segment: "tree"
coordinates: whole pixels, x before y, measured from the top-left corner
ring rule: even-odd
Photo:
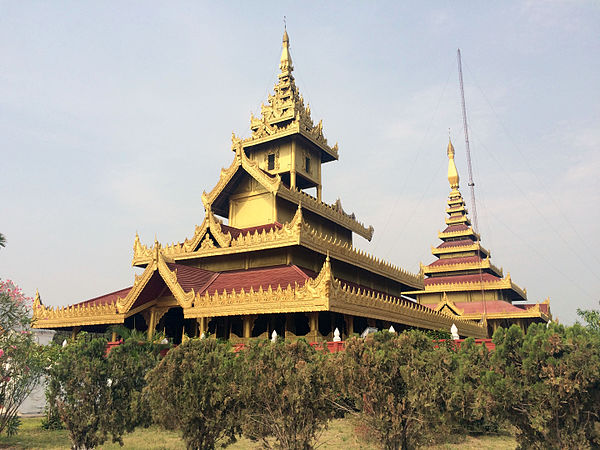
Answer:
[[[128,340],[120,346],[112,349],[108,357],[106,355],[107,340],[102,338],[92,338],[81,332],[77,339],[61,349],[56,359],[49,369],[49,400],[51,408],[56,408],[58,414],[68,431],[73,449],[93,448],[105,442],[110,435],[112,441],[122,443],[123,434],[131,431],[138,425],[148,426],[150,422],[148,413],[141,400],[141,392],[145,384],[145,375],[157,362],[159,348],[151,343]]]
[[[274,448],[284,449],[303,450],[313,448],[318,437],[334,414],[334,381],[325,368],[326,355],[313,349],[304,339],[291,343],[280,341],[274,342],[266,341],[256,342],[239,355],[244,360],[241,380],[242,398],[245,408],[243,414],[243,434],[253,440],[259,440],[265,448],[272,448],[268,438],[273,437],[276,442]]]
[[[596,333],[600,333],[600,310],[584,310],[577,308],[577,315],[583,319],[587,328]]]
[[[429,439],[446,426],[447,418],[445,413],[447,399],[446,390],[450,378],[452,363],[452,357],[444,344],[436,344],[422,332],[412,330],[398,335],[386,332],[377,333],[366,339],[351,339],[347,341],[345,352],[339,354],[340,362],[340,385],[343,389],[343,394],[352,397],[360,410],[361,418],[368,425],[384,449],[410,449]]]
[[[188,449],[214,449],[217,442],[222,446],[232,443],[239,432],[239,416],[241,408],[238,379],[239,367],[239,360],[232,351],[230,344],[212,339],[192,339],[171,350],[155,368],[148,373],[144,396],[150,407],[153,420],[167,429],[178,430],[182,435]]]
[[[531,324],[525,336],[516,324],[506,331],[499,329],[494,335],[496,349],[492,356],[492,369],[484,381],[498,404],[498,411],[504,411],[506,419],[517,429],[516,438],[521,448],[558,449],[597,447],[600,443],[598,432],[600,417],[600,338],[579,325],[566,328],[556,324]]]
[[[17,416],[17,410],[26,398],[41,381],[44,363],[43,350],[38,346],[30,329],[31,321],[30,309],[31,305],[31,299],[25,296],[19,288],[9,280],[5,281],[0,280],[0,433],[13,434],[17,429],[19,422]]]
[[[0,235],[0,247],[5,247],[6,243],[6,239],[4,235],[1,232]]]
[[[450,396],[447,403],[448,413],[451,417],[454,426],[460,431],[465,431],[469,433],[482,433],[498,431],[501,420],[496,413],[495,402],[483,382],[487,373],[490,369],[490,354],[485,345],[476,345],[474,338],[468,338],[458,347],[451,352],[454,362],[451,375],[447,386]]]

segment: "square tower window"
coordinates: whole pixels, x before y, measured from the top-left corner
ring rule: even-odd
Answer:
[[[275,154],[268,154],[268,170],[274,170],[275,168]]]

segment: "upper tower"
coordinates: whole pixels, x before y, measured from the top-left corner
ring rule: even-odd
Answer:
[[[454,157],[456,152],[450,140],[447,147],[448,165],[448,180],[450,187],[446,211],[446,228],[437,235],[443,242],[431,250],[437,260],[426,266],[421,265],[421,271],[424,276],[424,290],[408,292],[405,295],[415,295],[418,302],[435,310],[463,318],[487,323],[488,335],[491,336],[498,326],[508,327],[512,324],[519,324],[524,330],[530,322],[544,322],[551,319],[549,300],[536,304],[512,303],[526,300],[527,293],[511,280],[510,274],[504,275],[502,270],[491,263],[490,252],[481,245],[480,236],[473,230],[459,187],[459,176]]]
[[[273,95],[268,96],[268,104],[261,104],[261,118],[251,116],[251,136],[246,139],[232,138],[232,148],[234,152],[240,144],[247,157],[257,162],[260,168],[272,175],[279,175],[286,186],[301,189],[316,188],[316,198],[321,201],[322,191],[321,164],[338,159],[337,142],[333,147],[329,146],[323,134],[322,120],[316,126],[311,118],[310,107],[304,104],[304,100],[295,83],[288,34],[284,31],[278,79]]]
[[[416,294],[420,303],[439,303],[444,296],[454,302],[522,301],[526,299],[526,291],[511,281],[510,275],[504,276],[502,270],[491,263],[490,252],[481,245],[479,235],[473,230],[463,198],[459,188],[459,176],[455,161],[455,150],[450,140],[447,147],[448,165],[448,180],[450,187],[446,210],[447,216],[445,220],[446,228],[437,235],[443,242],[437,247],[432,249],[432,254],[438,259],[432,263],[421,268],[425,278],[425,290]]]

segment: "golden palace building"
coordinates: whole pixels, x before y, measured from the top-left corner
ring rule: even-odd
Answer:
[[[331,340],[337,328],[343,339],[368,327],[404,329],[413,328],[448,331],[455,323],[461,336],[488,337],[485,324],[403,297],[408,292],[428,293],[423,274],[413,274],[353,247],[355,235],[370,241],[374,230],[343,210],[340,201],[330,205],[322,201],[322,164],[338,161],[338,147],[329,145],[323,133],[322,122],[314,123],[294,80],[288,35],[284,33],[278,80],[259,117],[251,117],[251,136],[245,140],[232,136],[233,159],[228,168],[222,170],[217,185],[201,196],[206,216],[190,238],[172,245],[143,245],[136,234],[133,249],[133,265],[144,269],[129,287],[66,307],[52,308],[44,306],[38,294],[34,304],[35,327],[65,330],[104,332],[112,325],[120,324],[153,334],[162,331],[176,343],[184,336],[207,335],[239,342],[270,336],[273,331],[285,338],[305,337],[308,341]],[[305,193],[312,188],[316,196]]]
[[[479,235],[473,230],[463,198],[459,190],[459,177],[454,158],[455,150],[449,141],[447,152],[449,161],[448,170],[448,179],[451,189],[448,199],[446,212],[448,216],[445,221],[447,227],[437,235],[443,242],[431,251],[437,260],[426,266],[421,265],[421,274],[425,276],[423,289],[406,293],[416,296],[418,302],[434,310],[477,322],[487,322],[489,337],[500,326],[507,328],[515,323],[525,330],[530,323],[551,321],[549,298],[540,303],[521,303],[527,299],[527,292],[512,281],[509,273],[504,277],[502,269],[492,264],[490,251],[483,247]]]

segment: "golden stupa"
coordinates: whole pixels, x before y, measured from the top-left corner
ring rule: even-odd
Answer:
[[[445,221],[447,227],[437,235],[443,242],[431,251],[438,260],[426,266],[421,265],[421,273],[425,276],[423,289],[406,293],[406,295],[416,296],[418,303],[428,306],[434,310],[477,322],[487,322],[489,337],[500,326],[507,328],[516,323],[525,330],[531,322],[547,322],[553,318],[550,312],[549,298],[540,303],[521,303],[527,299],[527,292],[512,281],[509,273],[504,277],[502,269],[492,264],[490,252],[481,245],[480,236],[473,230],[463,198],[459,190],[459,176],[454,159],[455,151],[453,145],[449,141],[447,153],[449,159],[448,178],[451,190],[448,199],[446,212],[448,216]]]

